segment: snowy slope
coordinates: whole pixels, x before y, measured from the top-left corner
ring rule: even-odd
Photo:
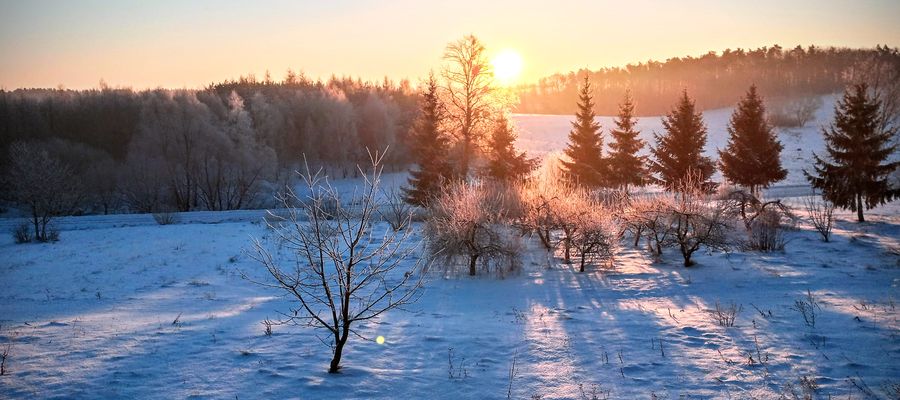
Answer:
[[[364,334],[386,336],[384,346],[353,338],[346,353],[342,375],[327,375],[328,349],[305,327],[277,326],[272,337],[264,336],[261,321],[288,309],[288,300],[240,278],[240,271],[261,279],[265,273],[243,254],[251,237],[266,237],[267,231],[257,223],[243,222],[83,229],[65,232],[57,244],[14,245],[8,236],[0,237],[0,343],[10,343],[9,375],[0,377],[0,398],[375,398],[507,398],[511,361],[518,365],[512,384],[512,398],[581,398],[581,390],[610,394],[610,398],[680,398],[772,398],[784,385],[808,376],[817,380],[820,395],[863,398],[858,384],[884,396],[886,385],[900,384],[900,290],[900,210],[896,203],[874,210],[865,226],[841,220],[833,243],[820,242],[807,225],[791,235],[786,254],[735,253],[698,256],[698,267],[680,268],[677,255],[669,252],[662,262],[654,262],[645,252],[624,246],[612,270],[582,274],[537,255],[527,258],[523,274],[505,279],[430,277],[421,300],[408,312],[394,312],[365,327]],[[822,306],[815,327],[808,327],[792,305],[810,289]],[[708,312],[717,302],[742,306],[734,327],[719,327]],[[453,361],[455,378],[449,378],[449,361]]]

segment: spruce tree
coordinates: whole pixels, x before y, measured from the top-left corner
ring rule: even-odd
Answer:
[[[655,182],[671,189],[677,187],[686,179],[690,178],[705,188],[713,186],[709,179],[714,171],[714,163],[707,157],[703,156],[703,150],[707,140],[707,129],[700,113],[695,110],[695,104],[685,89],[677,105],[662,121],[666,133],[662,135],[654,133],[656,144],[651,150],[654,157],[650,164],[650,170],[656,174]]]
[[[866,84],[857,84],[845,91],[843,97],[835,107],[834,123],[829,128],[823,129],[829,161],[814,154],[815,164],[815,174],[811,174],[804,170],[805,175],[814,188],[822,190],[824,198],[842,208],[856,211],[859,223],[865,221],[863,211],[900,197],[900,190],[891,187],[887,177],[899,166],[900,162],[885,162],[897,146],[891,144],[891,131],[879,129],[879,115],[881,104],[867,94],[868,88]]]
[[[418,168],[410,171],[409,188],[404,188],[405,200],[412,205],[427,206],[430,200],[439,195],[444,184],[452,178],[452,167],[447,160],[449,149],[449,144],[445,134],[441,131],[442,109],[438,94],[438,85],[432,74],[427,81],[425,91],[422,96],[420,114],[414,124],[410,134],[410,150]]]
[[[594,104],[592,99],[591,88],[588,76],[585,75],[584,82],[579,91],[579,100],[577,105],[576,120],[571,123],[573,127],[568,136],[569,142],[567,148],[563,151],[569,160],[562,161],[564,171],[578,184],[589,187],[596,187],[603,184],[606,178],[605,161],[602,155],[603,139],[599,124],[595,121]]]
[[[783,148],[774,131],[766,119],[764,105],[757,92],[756,86],[752,84],[745,97],[741,99],[733,113],[727,129],[730,135],[725,151],[719,151],[719,164],[724,177],[735,184],[747,187],[754,195],[758,195],[759,189],[786,178],[787,172],[781,165],[780,155]]]
[[[506,116],[502,114],[496,120],[494,129],[488,141],[488,164],[486,170],[487,175],[492,178],[499,180],[511,180],[522,177],[531,172],[535,166],[535,162],[527,157],[524,152],[517,154],[514,144],[516,136],[512,129]]]
[[[634,105],[629,90],[625,95],[624,101],[619,108],[619,114],[615,120],[616,128],[610,132],[613,141],[609,143],[610,151],[608,158],[609,171],[612,185],[624,187],[627,191],[628,185],[643,185],[647,178],[647,171],[645,165],[646,157],[637,154],[644,146],[644,141],[638,137],[640,132],[635,130]]]

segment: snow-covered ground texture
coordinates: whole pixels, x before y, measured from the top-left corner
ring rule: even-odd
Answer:
[[[824,156],[825,144],[821,128],[832,124],[835,103],[840,96],[823,96],[823,106],[818,109],[814,118],[802,128],[776,128],[779,139],[784,147],[781,155],[782,165],[788,172],[786,179],[773,185],[784,189],[795,188],[792,192],[805,195],[809,192],[807,182],[802,172],[803,169],[811,169],[813,162],[813,152]],[[518,129],[519,138],[516,145],[534,157],[542,157],[550,153],[561,151],[566,147],[574,115],[541,115],[519,114],[513,118]],[[705,111],[703,117],[708,129],[708,140],[705,149],[705,154],[714,160],[718,160],[718,150],[726,148],[728,137],[727,126],[734,108],[730,107]],[[649,147],[656,145],[653,135],[654,131],[661,135],[665,133],[660,116],[637,117],[636,129],[641,130],[640,137],[646,144],[641,154],[650,155]],[[595,119],[601,125],[606,145],[611,141],[609,131],[615,128],[614,116],[599,116]],[[718,171],[713,179],[721,182],[721,175]],[[797,191],[800,187],[804,188],[802,194]]]
[[[360,328],[365,337],[385,336],[384,345],[353,337],[345,351],[342,374],[326,374],[330,351],[316,336],[324,333],[304,326],[274,326],[274,335],[265,336],[262,321],[290,308],[290,300],[241,278],[241,272],[262,280],[266,273],[246,255],[252,237],[265,237],[271,233],[260,223],[244,222],[89,228],[63,231],[59,243],[15,245],[7,234],[0,238],[0,352],[9,345],[5,376],[0,376],[0,398],[206,398],[213,399],[302,398],[410,399],[417,398],[527,399],[634,398],[777,398],[789,384],[800,394],[803,382],[815,382],[819,398],[895,398],[900,378],[900,205],[896,202],[871,211],[865,224],[852,223],[853,214],[842,212],[832,243],[824,243],[806,223],[790,234],[785,253],[699,254],[696,267],[681,267],[677,253],[669,250],[660,262],[624,243],[611,269],[578,272],[557,260],[550,262],[532,245],[520,274],[503,278],[429,276],[421,299],[407,311],[394,311]],[[810,327],[795,306],[809,291],[820,307]],[[733,328],[718,325],[712,311],[718,307],[739,307]]]

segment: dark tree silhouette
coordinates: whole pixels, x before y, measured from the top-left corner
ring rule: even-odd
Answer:
[[[651,149],[654,159],[650,164],[650,170],[656,174],[655,181],[668,188],[678,188],[682,182],[690,176],[692,182],[707,187],[713,184],[708,180],[714,171],[714,163],[707,157],[703,156],[703,150],[707,140],[707,129],[700,113],[695,110],[695,103],[688,95],[687,91],[683,90],[681,98],[675,108],[663,118],[662,122],[666,132],[663,136],[654,133],[656,146]]]
[[[421,103],[421,112],[410,133],[410,148],[416,163],[417,167],[410,172],[409,187],[404,189],[405,200],[411,204],[425,207],[432,199],[440,194],[444,184],[452,178],[452,167],[448,161],[449,147],[448,141],[441,129],[441,121],[443,117],[442,105],[438,97],[438,85],[432,74],[426,84]]]
[[[758,195],[760,189],[785,178],[788,172],[781,166],[780,155],[783,147],[766,119],[766,110],[754,84],[752,85],[733,113],[727,129],[730,135],[725,151],[719,151],[720,160],[719,164],[722,172],[726,179],[736,184],[750,188],[751,194]]]
[[[634,104],[630,92],[626,92],[624,101],[619,108],[619,114],[615,120],[616,128],[612,129],[610,133],[612,140],[609,144],[610,150],[608,161],[612,186],[623,186],[627,191],[628,185],[642,185],[647,181],[646,157],[637,155],[644,145],[644,141],[638,137],[640,131],[635,130]]]
[[[814,154],[815,163],[813,174],[803,171],[813,187],[822,190],[824,198],[842,208],[856,211],[859,222],[865,222],[863,209],[869,209],[900,196],[900,190],[891,187],[887,176],[900,166],[900,162],[886,162],[891,153],[896,149],[896,145],[890,145],[891,137],[890,133],[879,129],[879,116],[881,104],[867,93],[869,87],[864,83],[854,85],[846,90],[842,98],[835,107],[834,123],[828,128],[823,130],[826,141],[827,160]]]
[[[603,139],[599,124],[595,120],[594,106],[589,78],[585,75],[584,81],[580,89],[576,115],[576,120],[571,123],[573,127],[568,136],[569,142],[564,152],[568,159],[562,161],[564,170],[577,184],[588,187],[596,187],[605,183],[606,162],[602,155]]]
[[[527,158],[525,152],[517,153],[514,144],[516,136],[505,115],[501,114],[495,123],[495,127],[489,140],[487,148],[488,164],[486,170],[487,176],[499,180],[507,181],[522,177],[532,171],[536,165],[535,161]]]

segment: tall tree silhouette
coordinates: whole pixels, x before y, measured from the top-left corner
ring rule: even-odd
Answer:
[[[707,129],[700,112],[695,110],[695,103],[688,95],[687,91],[683,90],[681,98],[676,106],[662,121],[666,133],[662,135],[654,133],[656,144],[651,150],[654,157],[650,164],[650,170],[656,174],[655,181],[668,188],[676,188],[690,177],[691,181],[708,188],[712,183],[708,181],[714,170],[714,163],[707,157],[703,156],[703,150],[707,140]]]
[[[488,156],[487,175],[492,178],[500,180],[511,180],[522,177],[532,171],[535,166],[535,162],[527,157],[524,152],[517,153],[514,144],[516,136],[505,114],[500,114],[495,123],[495,127],[488,141]]]
[[[420,206],[427,206],[430,200],[439,194],[445,182],[452,178],[452,167],[447,159],[449,151],[448,141],[445,135],[441,130],[441,122],[443,117],[442,106],[438,96],[438,86],[433,73],[426,84],[421,103],[421,112],[414,124],[410,134],[410,142],[411,151],[417,165],[416,169],[410,171],[409,187],[404,189],[405,199],[408,203]]]
[[[496,113],[496,103],[493,95],[494,89],[492,85],[493,74],[485,53],[485,46],[474,36],[468,35],[458,41],[448,44],[444,53],[445,67],[442,73],[445,80],[444,89],[449,122],[453,125],[452,134],[456,137],[461,154],[458,167],[460,175],[464,177],[468,175],[472,159],[490,120]]]
[[[803,171],[813,187],[822,190],[824,198],[840,207],[856,211],[859,222],[865,222],[863,208],[868,209],[900,197],[900,190],[891,187],[887,176],[900,166],[900,162],[886,162],[891,153],[896,149],[896,145],[890,145],[891,136],[889,132],[879,129],[879,116],[881,104],[867,93],[869,87],[865,84],[856,84],[846,90],[842,98],[835,107],[835,115],[833,125],[823,131],[826,141],[827,160],[815,155],[814,175]]]
[[[568,136],[569,142],[567,148],[563,150],[569,160],[562,160],[563,168],[579,185],[594,187],[602,185],[606,177],[606,163],[602,155],[603,139],[599,124],[595,120],[590,80],[586,74],[579,92],[578,109],[575,116],[576,120],[572,122],[572,128]]]
[[[760,188],[765,187],[786,177],[787,171],[781,166],[780,155],[783,148],[771,126],[766,121],[765,108],[762,101],[757,92],[756,86],[752,85],[738,104],[732,115],[727,129],[730,135],[725,151],[719,151],[720,160],[719,164],[724,177],[733,183],[750,188],[752,194],[758,195]]]
[[[628,185],[643,185],[647,178],[647,171],[645,165],[645,157],[637,154],[643,147],[645,143],[638,136],[640,131],[635,130],[634,104],[629,91],[625,96],[623,102],[620,106],[618,115],[615,120],[616,128],[612,129],[610,133],[612,140],[609,144],[610,150],[608,159],[611,181],[612,185],[624,187],[627,191]]]

